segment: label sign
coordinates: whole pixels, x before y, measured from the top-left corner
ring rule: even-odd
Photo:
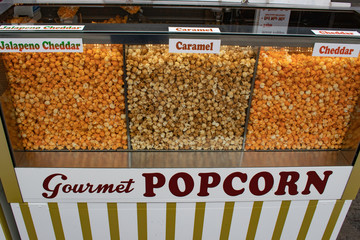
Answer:
[[[169,32],[186,33],[220,33],[220,29],[218,28],[214,28],[196,27],[168,27]]]
[[[80,38],[63,39],[55,38],[43,39],[45,38],[11,38],[1,39],[0,37],[0,52],[83,52],[83,48],[82,39]]]
[[[339,44],[319,43],[315,43],[312,56],[336,57],[358,57],[360,48],[360,44]]]
[[[259,20],[256,33],[271,34],[286,34],[288,29],[288,25],[290,17],[291,12],[290,10],[272,9],[261,9],[259,15]]]
[[[215,40],[195,39],[169,39],[169,52],[172,53],[213,53],[217,54],[220,52],[221,40]]]
[[[0,30],[13,31],[38,31],[36,30],[43,31],[60,31],[58,30],[65,31],[80,31],[84,29],[85,25],[0,25]]]
[[[319,35],[332,35],[337,36],[341,35],[346,36],[360,36],[360,33],[356,31],[347,31],[337,30],[339,31],[331,30],[311,30],[314,34]]]
[[[23,198],[25,202],[72,202],[76,201],[93,202],[105,201],[110,202],[194,202],[203,201],[207,202],[226,201],[249,201],[282,200],[336,199],[340,199],[352,169],[351,165],[338,167],[270,168],[220,168],[176,169],[81,169],[61,168],[57,169],[51,168],[16,168],[16,173]]]

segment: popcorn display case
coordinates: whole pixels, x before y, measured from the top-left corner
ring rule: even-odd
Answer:
[[[98,5],[92,3],[76,5],[18,4],[2,9],[0,33],[1,154],[1,181],[22,239],[104,239],[270,239],[335,239],[349,207],[359,188],[357,152],[359,142],[360,48],[360,16],[355,9],[285,8],[226,2],[206,2],[201,5],[194,2],[138,3]]]

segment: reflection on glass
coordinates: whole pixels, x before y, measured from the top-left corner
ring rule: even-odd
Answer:
[[[359,72],[360,58],[322,57],[311,57],[312,49],[299,48],[293,49],[284,49],[264,48],[260,54],[259,62],[252,104],[246,144],[246,148],[253,150],[276,149],[337,149],[341,148],[344,137],[349,126],[350,116],[354,109],[360,92],[360,77]]]
[[[246,112],[255,62],[256,51],[250,47],[228,46],[222,46],[219,54],[181,54],[169,53],[167,45],[147,45],[145,46],[131,46],[127,53],[127,78],[131,143],[133,149],[184,149],[199,150],[204,149],[233,150],[242,149],[243,136]]]
[[[123,64],[122,45],[84,45],[84,53],[4,53],[2,57],[5,64],[9,86],[15,117],[12,121],[17,123],[23,148],[27,150],[58,150],[65,149],[69,150],[114,149],[127,149],[127,144],[125,106],[123,77]]]

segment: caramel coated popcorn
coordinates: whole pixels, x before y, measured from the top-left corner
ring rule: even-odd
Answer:
[[[125,104],[123,82],[123,62],[122,45],[84,45],[84,53],[7,53],[2,55],[7,71],[11,94],[14,105],[18,125],[24,148],[28,150],[42,150],[65,149],[71,150],[86,149],[110,149],[127,148],[127,140],[125,114]]]
[[[351,113],[354,109],[360,92],[360,77],[359,72],[360,62],[359,58],[321,57],[312,57],[310,50],[307,54],[305,48],[300,52],[290,52],[284,49],[279,50],[268,48],[261,51],[256,79],[246,143],[246,149],[256,150],[273,149],[336,149],[340,148],[349,125]]]
[[[63,19],[70,19],[74,18],[74,17],[76,14],[79,8],[80,7],[73,6],[69,6],[71,7],[60,7],[57,12],[58,16]]]
[[[203,150],[237,150],[242,148],[244,125],[255,61],[255,51],[252,47],[222,46],[219,54],[177,54],[168,52],[168,46],[156,45],[130,47],[127,53],[128,106],[129,110],[131,142],[133,149],[168,149],[175,150],[180,149]]]
[[[128,12],[130,14],[135,14],[142,8],[139,6],[121,6],[121,8]]]

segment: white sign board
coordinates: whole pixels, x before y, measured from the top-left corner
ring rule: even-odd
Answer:
[[[217,54],[220,52],[221,40],[217,40],[197,39],[169,39],[169,52],[172,53],[213,53]]]
[[[81,38],[69,38],[65,39],[59,38],[47,38],[49,39],[43,38],[0,38],[0,53],[3,52],[83,52],[83,46]]]
[[[360,33],[356,31],[351,31],[333,30],[311,30],[314,34],[319,35],[336,36],[360,36]]]
[[[340,199],[353,167],[341,167],[263,168],[229,168],[163,169],[99,169],[61,168],[57,169],[51,168],[16,168],[16,173],[24,202],[153,202],[184,202],[249,201],[282,200]]]
[[[0,30],[11,31],[60,31],[58,30],[65,31],[80,31],[84,29],[85,25],[0,25]]]
[[[214,28],[196,27],[168,27],[169,32],[184,33],[220,33],[220,29],[218,28]]]
[[[259,15],[259,19],[256,33],[271,34],[285,34],[287,33],[290,16],[291,12],[290,10],[270,9],[261,9]]]
[[[315,43],[312,56],[334,57],[358,57],[360,48],[360,44],[340,44],[320,43]]]

